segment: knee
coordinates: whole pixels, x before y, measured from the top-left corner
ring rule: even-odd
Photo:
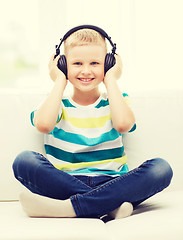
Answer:
[[[18,175],[19,175],[20,172],[25,170],[25,169],[29,164],[30,163],[32,162],[32,156],[33,152],[29,151],[24,151],[22,152],[18,155],[17,156],[14,161],[12,166],[15,177]]]
[[[13,168],[22,163],[23,162],[25,162],[28,158],[29,160],[29,155],[32,153],[29,151],[24,151],[22,152],[16,156],[16,157],[13,163]]]
[[[170,183],[173,176],[173,171],[169,163],[165,160],[161,158],[157,158],[152,160],[153,162],[153,168],[150,170],[152,170],[151,174],[152,173],[156,179],[163,181],[165,186],[168,186]]]

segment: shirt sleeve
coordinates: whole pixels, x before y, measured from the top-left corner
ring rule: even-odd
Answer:
[[[35,112],[38,110],[35,110],[31,112],[30,116],[31,124],[35,127],[33,120],[34,121]],[[61,119],[61,114],[59,114],[57,120],[56,125]]]
[[[129,99],[129,95],[126,93],[122,93],[123,97],[124,97],[126,102],[127,102],[128,105],[131,105],[131,103]],[[135,123],[129,132],[129,133],[135,131],[136,129],[136,123]]]
[[[35,110],[31,112],[30,117],[31,123],[34,127],[35,126],[33,122],[34,117],[35,113],[37,110]]]

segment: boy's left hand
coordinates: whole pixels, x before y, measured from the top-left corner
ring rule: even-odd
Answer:
[[[114,66],[107,71],[104,77],[104,84],[105,84],[109,81],[115,81],[119,79],[122,73],[122,61],[120,56],[118,55],[114,55],[116,60],[116,62]]]

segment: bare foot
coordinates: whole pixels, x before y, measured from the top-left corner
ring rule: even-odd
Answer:
[[[22,206],[24,210],[30,218],[31,217],[56,217],[60,218],[65,217],[76,217],[76,215],[71,202],[70,199],[64,200],[58,200],[46,197],[36,194],[33,193],[29,191],[25,191],[20,194],[19,199]]]
[[[132,204],[128,202],[124,202],[120,207],[109,213],[109,215],[113,217],[114,219],[118,219],[127,217],[131,215],[133,211],[133,206]]]

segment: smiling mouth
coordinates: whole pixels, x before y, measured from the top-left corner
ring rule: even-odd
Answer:
[[[95,79],[93,78],[79,78],[77,79],[83,82],[90,82]]]

